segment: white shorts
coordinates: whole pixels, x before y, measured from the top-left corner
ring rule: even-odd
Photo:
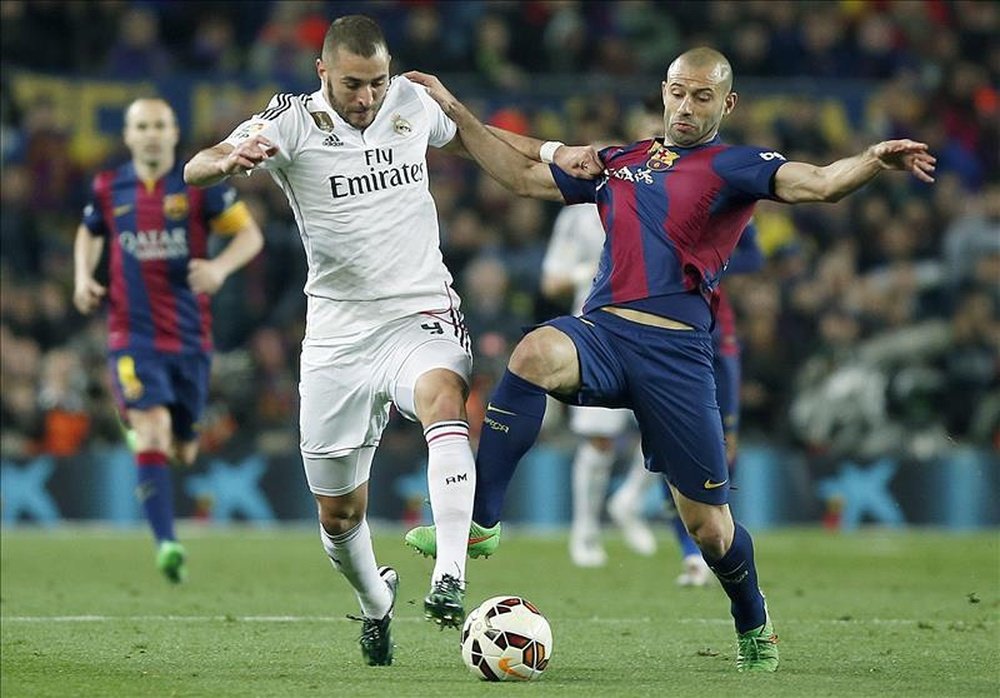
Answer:
[[[372,454],[388,421],[391,403],[408,419],[416,421],[414,390],[420,376],[431,369],[445,368],[459,375],[468,383],[472,364],[469,337],[463,324],[453,320],[455,314],[442,313],[406,316],[348,338],[304,340],[301,357],[300,396],[300,447],[310,489],[316,494],[336,496],[351,492],[368,479]],[[365,454],[351,455],[363,449]]]
[[[587,437],[601,437],[612,438],[623,434],[636,425],[632,411],[628,409],[617,409],[589,406],[569,406],[569,428],[577,435]]]

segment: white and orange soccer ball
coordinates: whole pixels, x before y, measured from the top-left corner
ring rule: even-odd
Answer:
[[[531,602],[517,596],[497,596],[486,600],[466,617],[461,636],[461,647],[463,660],[472,673],[482,679],[490,681],[520,680],[525,681],[535,679],[543,673],[552,655],[553,640],[550,626],[546,619]]]

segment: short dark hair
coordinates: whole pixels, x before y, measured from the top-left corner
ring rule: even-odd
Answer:
[[[378,24],[370,17],[363,15],[347,15],[339,18],[332,22],[325,35],[322,51],[323,57],[329,57],[341,46],[352,53],[367,58],[373,56],[381,48],[388,52],[388,46],[384,35]]]

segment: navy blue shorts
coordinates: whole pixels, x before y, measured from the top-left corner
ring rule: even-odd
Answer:
[[[581,368],[581,388],[576,396],[554,395],[568,404],[632,408],[638,422],[647,470],[664,473],[669,482],[689,499],[719,506],[728,501],[729,484],[722,427],[712,363],[713,353],[710,333],[700,331],[673,330],[639,324],[597,309],[580,317],[563,316],[545,323],[567,334],[575,344]]]
[[[726,355],[716,352],[713,359],[713,367],[717,389],[717,400],[719,404],[722,418],[724,431],[727,435],[738,430],[739,418],[741,366],[739,353]]]
[[[108,361],[114,394],[121,410],[134,409],[143,410],[162,405],[170,409],[173,434],[179,441],[191,441],[197,437],[198,424],[203,414],[208,397],[211,357],[209,353],[183,354],[169,354],[154,352],[131,352],[127,350],[110,352]]]

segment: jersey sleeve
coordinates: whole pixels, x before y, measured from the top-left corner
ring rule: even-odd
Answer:
[[[603,178],[588,180],[580,179],[567,174],[553,163],[549,166],[555,182],[567,204],[590,203],[596,203],[597,184],[606,180]]]
[[[101,178],[99,174],[93,181],[89,193],[87,202],[83,210],[82,218],[81,222],[89,231],[94,236],[106,237],[108,233],[108,229],[107,225],[100,202],[98,191],[99,183]]]
[[[429,120],[429,145],[440,148],[452,141],[457,133],[457,128],[455,124],[443,111],[438,103],[426,93],[426,89],[422,86],[411,83],[405,78],[400,76],[394,79],[407,81],[412,87],[422,104]]]
[[[250,212],[244,203],[238,200],[237,192],[232,186],[222,183],[204,189],[204,211],[212,232],[227,235],[234,235],[246,226],[250,220]]]
[[[267,170],[281,169],[289,164],[294,157],[304,132],[304,127],[299,95],[283,93],[273,96],[265,109],[237,126],[223,142],[236,146],[248,139],[258,135],[265,137],[277,147],[277,153],[263,161],[258,167]]]
[[[728,148],[720,153],[713,162],[713,167],[716,173],[731,186],[753,199],[775,199],[774,188],[774,176],[777,171],[786,161],[783,155],[777,152],[750,146]]]

